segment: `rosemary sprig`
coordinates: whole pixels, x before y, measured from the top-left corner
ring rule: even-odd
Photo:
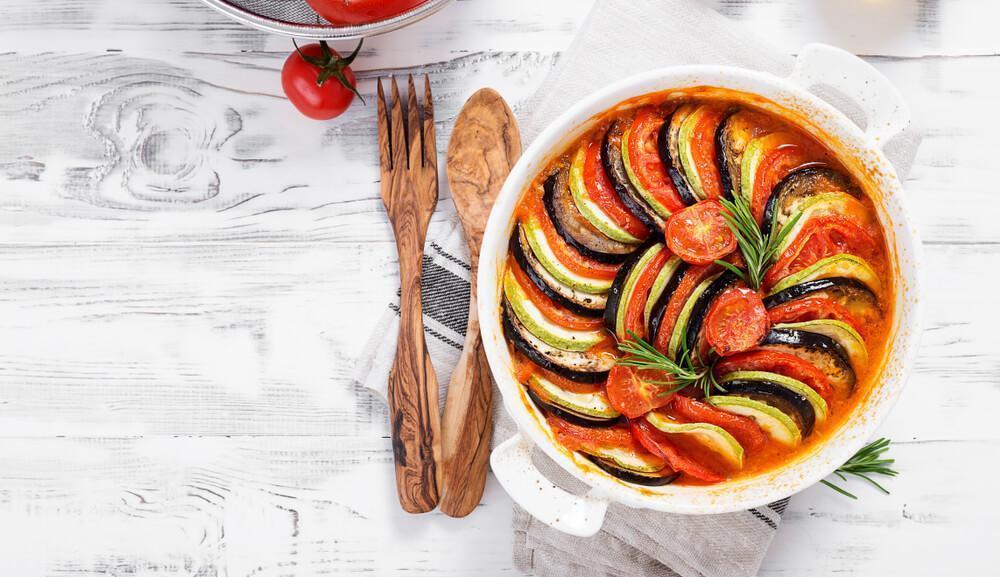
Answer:
[[[676,361],[657,350],[648,342],[629,331],[630,339],[620,343],[618,347],[626,356],[617,360],[618,365],[642,369],[658,370],[670,374],[670,381],[646,381],[660,386],[675,385],[671,388],[661,391],[658,395],[663,396],[675,393],[689,386],[700,388],[706,397],[711,396],[713,390],[726,391],[715,379],[713,364],[705,365],[701,363],[700,355],[696,352],[693,357],[683,339],[681,345],[681,353]]]
[[[728,262],[720,260],[714,262],[735,273],[754,290],[759,289],[765,274],[782,243],[801,216],[800,212],[791,217],[779,231],[777,224],[777,212],[773,212],[769,234],[764,235],[752,213],[748,200],[742,194],[736,194],[733,201],[722,198],[721,202],[726,210],[722,214],[728,226],[737,239],[737,243],[746,264],[746,272]]]
[[[893,477],[899,474],[891,467],[895,459],[883,459],[882,456],[889,448],[891,441],[885,438],[880,438],[863,447],[843,465],[834,472],[842,481],[847,481],[846,475],[852,475],[864,479],[886,494],[891,493],[868,475],[876,474]],[[820,482],[843,495],[857,500],[855,495],[825,479]]]

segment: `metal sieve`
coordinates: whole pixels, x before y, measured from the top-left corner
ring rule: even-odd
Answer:
[[[201,0],[206,4],[239,22],[264,31],[293,37],[322,40],[361,38],[391,31],[430,15],[446,5],[450,0],[429,0],[411,10],[390,18],[362,25],[344,26],[335,26],[323,19],[303,0]]]

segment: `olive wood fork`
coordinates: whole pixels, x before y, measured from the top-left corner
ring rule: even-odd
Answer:
[[[403,509],[413,514],[434,510],[439,500],[440,462],[440,420],[437,380],[425,345],[421,293],[421,273],[423,250],[428,224],[438,199],[438,182],[433,108],[429,80],[425,75],[423,117],[421,121],[412,74],[408,82],[408,95],[405,121],[396,80],[391,81],[392,105],[388,113],[381,78],[378,82],[378,136],[380,157],[381,195],[394,231],[400,265],[400,329],[395,358],[388,380],[388,398],[398,498]]]

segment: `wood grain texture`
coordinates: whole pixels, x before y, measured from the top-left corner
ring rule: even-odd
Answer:
[[[7,0],[0,33],[0,403],[0,570],[23,577],[67,575],[305,576],[352,573],[386,576],[511,575],[510,502],[490,477],[481,505],[465,519],[405,515],[396,502],[387,409],[354,383],[354,359],[399,284],[396,250],[381,201],[373,111],[374,79],[390,73],[430,73],[435,95],[439,143],[445,142],[467,96],[487,85],[502,93],[517,114],[571,39],[589,4],[576,0],[462,0],[412,28],[369,40],[355,66],[369,107],[355,106],[334,123],[303,120],[280,96],[278,72],[290,48],[289,40],[249,31],[188,0],[147,0],[140,6],[115,0]],[[1000,43],[994,26],[1000,5],[992,0],[705,0],[790,51],[807,41],[828,41],[865,54],[902,91],[927,133],[905,191],[925,245],[926,331],[909,386],[880,432],[903,443],[892,451],[903,474],[890,482],[890,498],[856,484],[861,500],[847,501],[818,486],[796,496],[760,572],[767,577],[985,575],[995,567],[996,524],[990,502],[1000,440],[992,409],[1000,402],[1000,357],[995,342],[1000,316],[987,289],[1000,267],[1000,228],[995,226],[997,126],[990,114],[1000,82]],[[456,214],[445,185],[428,236],[450,229]],[[896,6],[902,16],[862,17],[887,7]]]
[[[521,140],[516,118],[508,105],[498,93],[491,89],[481,89],[471,96],[457,116],[448,146],[447,163],[447,178],[453,201],[462,224],[469,251],[471,287],[476,287],[480,248],[489,215],[498,193],[521,152]],[[492,378],[480,336],[476,291],[472,289],[463,352],[450,378],[442,428],[444,464],[443,493],[440,505],[442,512],[454,517],[465,517],[479,504],[485,483],[489,457],[492,428]]]
[[[433,106],[429,81],[426,76],[422,116],[412,75],[409,79],[405,112],[395,76],[391,80],[391,106],[386,100],[381,79],[378,83],[377,119],[380,167],[381,193],[395,237],[400,269],[400,319],[395,358],[389,375],[388,397],[398,497],[403,510],[412,513],[424,513],[435,509],[439,499],[441,448],[438,400],[438,382],[425,344],[421,290],[423,250],[427,229],[438,200],[438,184]]]

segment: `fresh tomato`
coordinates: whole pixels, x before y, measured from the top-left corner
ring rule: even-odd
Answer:
[[[658,142],[659,132],[664,122],[664,116],[657,107],[645,107],[638,111],[629,129],[629,136],[624,152],[628,155],[630,168],[639,184],[657,201],[672,213],[678,211],[686,206],[668,174],[658,152]]]
[[[355,96],[361,97],[356,88],[356,78],[350,66],[360,50],[362,41],[348,57],[342,57],[325,42],[320,42],[299,47],[286,59],[281,73],[283,91],[291,103],[305,116],[319,120],[327,120],[339,116],[349,107]]]
[[[765,154],[758,165],[757,174],[751,194],[751,211],[758,223],[762,222],[767,201],[775,187],[790,173],[808,163],[811,157],[804,146],[792,143],[788,143],[776,147]]]
[[[560,263],[570,270],[585,277],[609,280],[615,277],[621,265],[603,263],[587,258],[582,255],[565,241],[555,228],[543,206],[541,196],[536,194],[532,194],[525,198],[527,216],[538,223],[549,245]]]
[[[689,267],[668,302],[659,326],[659,332],[654,337],[654,347],[661,352],[667,351],[672,332],[677,319],[686,301],[700,283],[718,269],[718,267],[709,265],[710,266],[695,266]]]
[[[629,427],[625,423],[609,427],[587,427],[574,424],[549,414],[545,419],[559,442],[568,449],[573,451],[580,450],[590,453],[596,452],[601,449],[616,448],[641,455],[648,461],[655,462],[659,456],[645,448],[632,434]]]
[[[617,224],[633,236],[640,239],[648,237],[649,231],[639,218],[634,215],[625,205],[615,190],[604,168],[601,156],[601,142],[600,138],[593,138],[586,146],[583,169],[583,177],[589,197]]]
[[[748,351],[720,360],[715,367],[716,374],[720,376],[736,371],[764,371],[777,373],[801,381],[815,390],[822,397],[829,402],[833,400],[833,389],[828,379],[824,373],[812,364],[792,354],[774,350],[758,349]]]
[[[817,296],[795,299],[771,308],[768,312],[772,323],[786,323],[825,319],[839,320],[848,324],[863,334],[867,328],[865,323],[858,319],[842,304],[829,298]]]
[[[670,400],[670,396],[661,394],[664,388],[643,378],[651,375],[640,375],[640,372],[630,367],[616,365],[611,370],[608,377],[606,390],[610,404],[619,412],[630,418],[638,417],[656,408],[666,405]],[[664,374],[661,378],[649,380],[669,380]]]
[[[758,292],[743,287],[732,287],[713,301],[705,320],[705,338],[718,355],[725,356],[747,350],[757,345],[767,332],[770,325],[768,313]]]
[[[385,19],[411,9],[423,3],[426,0],[306,0],[309,5],[321,16],[332,24],[342,26],[363,24]]]
[[[509,258],[507,265],[522,289],[527,295],[529,299],[542,313],[547,319],[559,325],[570,329],[581,330],[597,330],[603,326],[602,318],[591,318],[580,316],[557,304],[541,291],[522,269],[513,258]]]
[[[626,306],[624,324],[625,331],[634,333],[642,339],[646,339],[646,325],[644,315],[646,302],[653,284],[660,271],[670,256],[667,250],[662,250],[652,258],[640,274],[633,289],[630,301],[619,306]]]
[[[715,135],[719,125],[725,116],[725,108],[713,108],[708,110],[698,119],[693,131],[691,145],[691,152],[696,170],[700,179],[703,193],[707,199],[716,199],[723,196],[723,188],[717,162],[717,149]]]
[[[709,404],[681,395],[677,395],[672,400],[672,409],[680,417],[689,422],[701,422],[716,425],[731,434],[747,452],[753,453],[761,449],[765,444],[767,439],[764,433],[754,420],[748,417],[725,412]]]
[[[715,483],[724,480],[725,476],[689,457],[680,450],[669,440],[667,435],[650,424],[643,417],[635,420],[630,419],[629,424],[632,434],[638,442],[649,452],[664,459],[671,468],[699,480],[710,483]]]
[[[669,218],[665,228],[666,242],[671,251],[687,263],[702,265],[708,264],[727,255],[735,250],[737,246],[736,237],[730,229],[723,215],[724,208],[718,200],[705,200],[677,212]]]
[[[838,254],[847,253],[870,259],[879,252],[879,244],[875,235],[854,219],[838,215],[828,215],[814,218],[806,223],[791,244],[784,252],[775,264],[765,275],[764,284],[770,287],[786,276],[811,265],[824,258]]]

